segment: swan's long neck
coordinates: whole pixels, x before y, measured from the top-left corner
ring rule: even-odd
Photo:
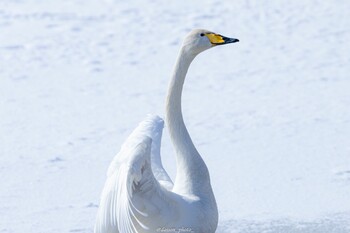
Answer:
[[[195,55],[189,53],[182,47],[175,66],[173,75],[169,87],[166,102],[166,122],[169,130],[170,136],[176,151],[177,173],[173,191],[182,194],[192,194],[201,196],[204,195],[212,195],[212,190],[210,184],[209,173],[205,164],[194,145],[184,123],[181,108],[181,97],[185,78],[189,67],[195,56]]]

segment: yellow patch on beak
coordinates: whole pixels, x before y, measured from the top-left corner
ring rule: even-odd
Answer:
[[[211,43],[214,44],[221,44],[225,43],[225,42],[222,36],[218,34],[211,33],[208,33],[204,35],[207,36]]]

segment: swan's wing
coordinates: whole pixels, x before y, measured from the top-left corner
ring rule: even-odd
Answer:
[[[158,182],[167,189],[170,190],[173,188],[173,183],[171,179],[163,167],[160,154],[161,144],[162,133],[164,126],[164,122],[159,116],[153,115],[148,115],[147,119],[143,121],[140,125],[146,135],[152,138],[151,158],[151,162],[153,173]]]
[[[117,155],[112,162],[108,170],[107,179],[101,196],[101,200],[95,226],[95,233],[115,233],[119,232],[128,233],[135,233],[142,229],[146,229],[152,227],[156,224],[162,225],[168,219],[174,218],[172,211],[174,211],[173,202],[170,192],[161,186],[153,174],[151,162],[152,139],[149,135],[153,132],[155,127],[159,124],[158,118],[151,116],[141,123],[128,138]]]

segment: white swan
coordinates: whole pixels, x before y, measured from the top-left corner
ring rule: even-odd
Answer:
[[[136,128],[123,145],[120,151],[115,157],[108,170],[108,176],[102,193],[94,233],[108,233],[177,232],[211,233],[216,231],[218,220],[217,206],[211,186],[208,169],[195,147],[184,124],[181,109],[181,95],[186,74],[193,59],[201,52],[217,45],[238,42],[237,39],[229,38],[204,30],[197,29],[192,31],[185,39],[179,54],[170,84],[166,101],[166,121],[176,152],[177,173],[175,183],[172,182],[162,165],[160,155],[160,144],[163,126],[163,120],[157,116],[149,116]]]

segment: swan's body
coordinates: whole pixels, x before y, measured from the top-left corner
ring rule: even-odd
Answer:
[[[108,170],[108,177],[102,195],[95,228],[95,233],[109,233],[174,232],[184,231],[188,232],[205,233],[215,232],[218,221],[218,213],[215,198],[211,187],[208,169],[192,142],[184,123],[181,110],[181,94],[186,74],[190,64],[197,54],[216,45],[237,42],[237,39],[232,39],[204,30],[194,30],[185,39],[176,63],[173,76],[171,80],[166,101],[166,121],[172,141],[176,151],[177,175],[174,185],[162,165],[160,155],[160,144],[163,126],[163,120],[157,116],[148,116],[133,132],[128,138],[117,155],[112,162]]]

